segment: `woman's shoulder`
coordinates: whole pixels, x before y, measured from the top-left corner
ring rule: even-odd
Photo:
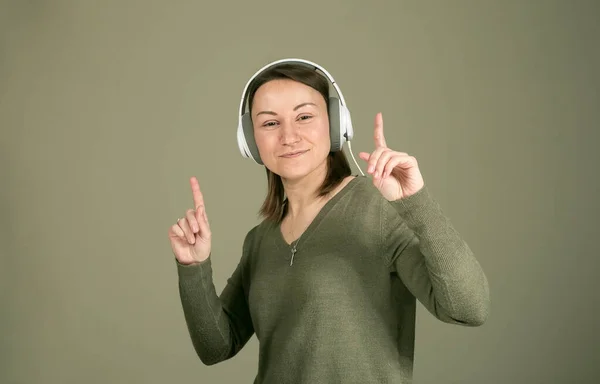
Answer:
[[[256,224],[250,227],[247,231],[244,238],[243,246],[246,253],[252,253],[256,250],[259,245],[261,240],[272,233],[278,224],[268,218],[264,218]]]
[[[377,204],[381,203],[384,198],[379,191],[375,186],[372,179],[369,176],[358,175],[353,177],[355,178],[347,185],[352,187],[349,191],[349,195],[354,199],[359,199],[365,204],[373,203]]]
[[[265,232],[271,224],[267,219],[263,219],[258,223],[252,226],[247,231],[245,236],[244,241],[245,246],[250,246],[257,241],[256,239],[260,238]]]
[[[369,223],[373,221],[378,222],[382,209],[385,209],[385,199],[373,183],[372,179],[367,176],[357,175],[344,187],[345,191],[341,197],[332,208],[338,215],[342,215],[344,219],[350,221],[355,219],[364,222]]]

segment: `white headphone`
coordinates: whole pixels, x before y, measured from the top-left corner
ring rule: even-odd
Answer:
[[[258,164],[262,164],[257,146],[254,139],[253,127],[251,119],[250,113],[245,111],[248,89],[253,80],[260,74],[271,67],[284,63],[295,63],[307,66],[314,70],[318,70],[322,72],[333,86],[339,97],[330,97],[329,104],[329,116],[331,147],[331,151],[341,151],[345,142],[347,142],[349,146],[354,134],[350,113],[346,105],[343,95],[334,79],[327,70],[315,63],[306,60],[295,58],[288,58],[275,61],[268,64],[257,71],[248,81],[245,86],[243,91],[239,109],[239,119],[237,133],[237,138],[239,149],[243,157],[250,158]]]

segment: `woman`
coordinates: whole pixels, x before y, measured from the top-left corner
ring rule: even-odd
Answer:
[[[487,279],[468,246],[460,237],[431,195],[412,156],[390,149],[385,142],[381,113],[376,116],[374,131],[375,150],[370,153],[360,152],[370,176],[354,176],[342,151],[332,149],[329,82],[314,70],[295,63],[284,63],[268,68],[254,79],[248,90],[248,105],[253,137],[262,164],[266,167],[269,190],[261,209],[264,220],[247,232],[240,260],[220,296],[216,293],[212,278],[211,232],[201,191],[195,178],[191,179],[194,206],[168,230],[177,265],[181,302],[193,345],[202,362],[208,365],[219,363],[236,355],[254,333],[259,341],[259,365],[255,383],[402,383],[411,381],[412,373],[416,299],[442,322],[472,326],[480,325],[486,320],[490,305]]]

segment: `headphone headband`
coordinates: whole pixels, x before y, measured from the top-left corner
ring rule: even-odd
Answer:
[[[344,97],[341,91],[333,77],[326,69],[319,65],[313,62],[304,59],[294,58],[287,58],[274,61],[264,66],[254,73],[254,75],[249,79],[244,88],[242,94],[239,110],[239,114],[240,118],[244,114],[246,105],[247,97],[247,92],[250,85],[256,77],[266,70],[274,66],[285,63],[296,63],[305,65],[313,68],[320,71],[327,77],[329,81],[333,86],[339,97],[341,104],[345,107],[346,105]]]

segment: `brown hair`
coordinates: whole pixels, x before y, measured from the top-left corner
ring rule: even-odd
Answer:
[[[329,81],[313,69],[305,66],[291,63],[285,63],[270,68],[255,78],[248,88],[248,106],[251,113],[254,96],[259,87],[270,81],[278,79],[287,79],[296,81],[311,87],[321,93],[325,100],[327,107],[329,107]],[[281,177],[265,167],[268,182],[267,195],[260,209],[259,214],[266,219],[281,222],[287,212],[287,200],[284,196],[284,190]],[[351,175],[351,169],[345,154],[341,151],[329,152],[327,159],[327,173],[324,181],[316,193],[318,197],[325,196],[341,183],[345,177]]]

